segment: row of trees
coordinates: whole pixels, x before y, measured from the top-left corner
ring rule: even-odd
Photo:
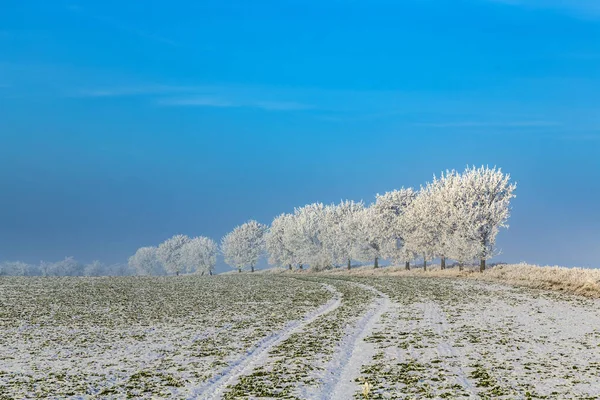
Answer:
[[[464,172],[446,171],[417,190],[406,188],[376,195],[375,202],[369,205],[349,200],[329,205],[315,203],[296,208],[293,212],[278,215],[268,227],[253,220],[237,227],[223,237],[219,247],[214,240],[202,236],[193,238],[183,235],[176,235],[155,247],[141,247],[129,259],[127,265],[106,266],[96,261],[87,265],[80,264],[71,257],[56,263],[40,263],[39,267],[17,262],[0,264],[0,275],[32,275],[55,276],[78,275],[96,276],[103,275],[156,275],[190,273],[213,275],[219,252],[224,256],[226,263],[240,272],[244,269],[254,270],[261,257],[267,255],[271,265],[302,268],[306,266],[318,270],[346,265],[350,269],[353,261],[370,262],[378,269],[380,260],[386,259],[396,264],[404,264],[408,270],[414,260],[422,260],[424,269],[431,260],[440,258],[442,270],[446,267],[446,259],[453,259],[460,266],[478,259],[482,272],[486,266],[486,260],[496,255],[496,237],[500,228],[506,227],[510,212],[510,204],[517,186],[500,169],[485,167],[468,167]]]
[[[461,268],[465,263],[479,260],[481,272],[486,268],[486,260],[496,255],[496,237],[500,228],[506,227],[516,186],[500,169],[485,167],[468,167],[464,172],[446,171],[418,190],[404,188],[376,196],[375,202],[367,207],[363,202],[343,201],[338,204],[327,205],[316,203],[297,208],[291,213],[277,216],[269,228],[254,221],[237,227],[222,239],[221,249],[227,263],[236,269],[249,268],[252,272],[260,256],[266,253],[272,265],[302,268],[307,265],[317,270],[345,265],[350,269],[352,261],[371,262],[378,268],[380,259],[387,259],[394,263],[403,263],[408,270],[414,260],[421,259],[426,270],[428,262],[436,258],[440,259],[442,269],[446,269],[446,259],[454,259]]]
[[[88,264],[80,263],[72,257],[68,257],[64,259],[56,262],[50,262],[42,261],[38,264],[30,264],[19,261],[10,262],[12,261],[0,262],[0,276],[108,276],[123,276],[134,275],[135,271],[131,269],[125,264],[116,264],[108,265],[104,264],[99,261],[94,261]]]
[[[138,275],[163,275],[166,273],[172,273],[178,275],[181,273],[198,273],[202,275],[212,275],[216,266],[218,249],[216,242],[209,238],[201,236],[193,238],[183,235],[176,235],[171,238],[166,240],[157,247],[143,247],[137,250],[135,254],[129,258],[128,263],[131,268],[136,271]]]

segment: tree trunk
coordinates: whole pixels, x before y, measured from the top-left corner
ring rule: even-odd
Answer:
[[[349,271],[351,268],[351,259],[348,259],[347,268]]]
[[[238,273],[241,273],[242,271],[241,267],[238,267]]]
[[[463,263],[461,262],[459,262],[459,271],[463,271]]]
[[[409,271],[410,269],[410,262],[408,261],[406,262],[405,263],[405,270]]]
[[[486,262],[485,258],[482,258],[480,261],[480,271],[482,274],[485,270],[486,266]]]
[[[378,257],[375,257],[374,262],[374,266],[375,270],[377,268],[379,268],[378,259]]]
[[[446,269],[446,258],[443,256],[441,259],[441,269],[444,270]]]
[[[427,271],[427,262],[425,257],[424,259],[424,265],[423,263],[424,267],[424,271]]]
[[[251,270],[252,274],[254,271],[254,267],[255,266],[251,265]]]
[[[292,270],[292,264],[288,264],[290,265],[288,266],[290,271]]]

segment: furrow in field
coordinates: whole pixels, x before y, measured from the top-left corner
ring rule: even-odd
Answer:
[[[326,284],[322,285],[333,294],[333,298],[321,307],[313,312],[309,313],[303,320],[291,322],[281,330],[263,339],[253,348],[241,357],[228,365],[225,369],[198,387],[191,390],[190,399],[220,399],[227,388],[238,380],[240,376],[248,374],[255,368],[265,363],[271,350],[283,342],[295,333],[300,332],[303,328],[322,316],[331,312],[340,306],[341,302],[341,294],[333,286]]]
[[[390,309],[391,301],[386,294],[370,286],[362,284],[356,284],[362,288],[374,292],[377,296],[367,311],[358,322],[347,330],[345,338],[336,351],[334,359],[326,366],[324,383],[320,395],[314,398],[325,399],[351,399],[360,388],[360,383],[356,381],[360,375],[361,367],[370,362],[377,352],[373,344],[363,340],[373,333],[377,324],[381,321],[382,316]]]

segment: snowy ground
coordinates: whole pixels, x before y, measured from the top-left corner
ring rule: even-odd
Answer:
[[[351,277],[256,275],[245,274],[213,277],[145,278],[0,278],[0,399],[27,398],[129,398],[239,399],[252,398],[323,399],[361,399],[364,381],[372,385],[368,399],[475,398],[536,399],[600,399],[600,301],[468,280],[409,277]]]

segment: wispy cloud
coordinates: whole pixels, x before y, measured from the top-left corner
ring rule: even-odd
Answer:
[[[165,85],[142,85],[138,86],[132,86],[86,89],[80,90],[72,94],[71,97],[96,98],[131,97],[141,96],[148,97],[160,106],[182,106],[236,108],[255,108],[270,111],[292,111],[314,109],[314,106],[294,101],[280,100],[281,94],[275,93],[264,93],[269,91],[263,89],[231,86],[187,86]]]
[[[268,111],[289,111],[306,110],[314,107],[296,102],[278,101],[269,101],[233,100],[219,97],[201,96],[189,96],[191,97],[170,98],[158,99],[157,104],[165,106],[186,106],[209,107],[216,107],[239,108],[243,107],[252,108],[256,108]]]
[[[87,89],[81,89],[71,94],[72,97],[126,97],[150,95],[160,95],[177,93],[194,92],[202,89],[200,88],[183,86],[161,85],[142,85],[138,86],[131,86],[111,87]]]
[[[548,127],[561,125],[559,123],[551,121],[518,121],[492,122],[470,121],[459,121],[457,122],[452,122],[414,123],[413,126],[440,128],[493,128],[491,127],[500,128],[512,128],[535,127]]]

